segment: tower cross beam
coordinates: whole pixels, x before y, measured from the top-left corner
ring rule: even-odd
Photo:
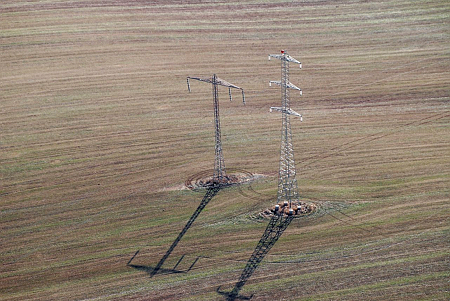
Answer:
[[[218,85],[228,87],[229,89],[233,88],[236,89],[241,90],[243,98],[243,102],[245,105],[245,96],[243,88],[239,87],[224,80],[219,78],[214,74],[212,77],[187,77],[187,83],[189,92],[191,92],[190,85],[190,79],[196,80],[213,84],[214,85]],[[229,91],[230,100],[232,99],[231,96],[231,91]]]
[[[299,64],[300,70],[302,67],[302,66],[301,62],[292,57],[283,51],[282,52],[281,54],[269,54],[268,59],[270,60],[272,57],[275,58],[282,60]]]
[[[293,89],[299,91],[300,91],[300,95],[302,95],[302,90],[300,88],[289,82],[286,83],[286,88]],[[282,82],[280,81],[270,81],[269,83],[270,87],[272,83],[276,84],[280,86],[282,85]]]
[[[302,122],[302,115],[289,108],[290,109],[285,109],[281,107],[271,107],[270,110],[271,113],[274,110],[285,114],[292,115],[297,116],[295,117],[300,117]]]

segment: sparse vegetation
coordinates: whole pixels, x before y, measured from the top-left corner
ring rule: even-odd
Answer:
[[[303,201],[319,204],[316,213],[294,220],[241,291],[245,295],[256,294],[252,300],[447,300],[449,295],[450,179],[450,63],[448,21],[450,5],[447,1],[261,1],[29,1],[5,0],[0,5],[0,165],[1,239],[0,300],[224,300],[215,290],[232,288],[267,224],[256,216],[275,203],[281,117],[267,110],[280,102],[279,89],[268,88],[268,81],[279,78],[279,72],[266,58],[283,47],[303,62],[303,71],[291,73],[291,81],[303,89],[303,97],[292,96],[291,107],[304,115],[304,123],[292,122],[298,184]],[[187,254],[178,268],[185,270],[198,255],[202,258],[187,274],[161,274],[150,279],[146,273],[125,266],[137,249],[141,251],[132,263],[151,266],[157,263],[200,202],[204,192],[178,190],[188,178],[213,167],[214,146],[210,87],[196,86],[196,94],[187,94],[185,76],[217,73],[246,90],[246,107],[237,101],[221,103],[222,140],[226,166],[265,176],[249,184],[224,189],[214,197],[165,263],[171,268],[183,254]],[[225,88],[218,97],[228,98]]]

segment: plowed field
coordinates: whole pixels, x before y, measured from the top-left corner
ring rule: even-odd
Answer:
[[[0,193],[1,217],[0,300],[226,300],[216,289],[231,290],[269,222],[258,214],[276,202],[281,120],[279,113],[269,113],[270,106],[280,106],[280,87],[268,86],[270,80],[280,80],[280,62],[266,57],[283,49],[303,63],[303,70],[291,64],[290,81],[303,89],[303,96],[291,91],[291,108],[303,115],[303,121],[291,118],[300,199],[318,204],[317,213],[293,221],[240,292],[245,296],[254,295],[252,300],[448,300],[450,272],[450,5],[448,1],[294,1],[274,0],[216,1],[212,0],[166,1],[65,1],[53,0],[37,1],[1,0],[0,11]],[[182,189],[185,181],[214,167],[214,130],[211,86],[191,80],[191,93],[187,93],[186,76],[210,76],[214,74],[246,90],[245,107],[237,90],[230,103],[226,87],[219,89],[223,152],[226,166],[259,175],[253,182],[221,190],[206,207],[167,260],[160,274],[150,278],[148,272],[159,261],[199,204],[205,192]],[[188,273],[169,273],[183,254],[177,269],[183,271],[199,258]],[[135,270],[126,263],[140,249],[132,264],[143,267]]]

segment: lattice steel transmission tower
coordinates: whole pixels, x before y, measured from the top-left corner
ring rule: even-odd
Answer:
[[[209,202],[223,187],[232,184],[229,178],[226,174],[221,142],[221,135],[219,111],[218,88],[219,85],[229,87],[230,102],[232,99],[231,88],[238,89],[242,91],[243,102],[245,106],[245,95],[243,89],[219,78],[215,74],[209,78],[187,77],[187,83],[189,92],[191,92],[189,79],[194,79],[212,84],[214,105],[215,129],[215,165],[212,183],[208,183],[206,193],[200,204],[187,223],[167,251],[154,268],[146,266],[136,265],[130,264],[140,251],[138,250],[129,261],[127,265],[138,269],[147,271],[150,275],[151,278],[161,270],[163,265],[187,231],[192,225],[201,212]],[[171,272],[177,273],[182,272],[176,269],[185,256],[183,255],[176,264],[173,269],[167,270]],[[187,271],[189,271],[199,259],[197,258]]]
[[[279,172],[277,200],[277,204],[288,202],[290,210],[293,202],[298,203],[299,199],[298,192],[298,187],[296,179],[296,173],[292,140],[292,135],[290,121],[290,115],[302,118],[302,115],[290,109],[289,89],[299,90],[302,96],[302,90],[289,81],[289,63],[291,62],[299,64],[300,68],[302,67],[301,62],[293,58],[286,52],[282,50],[280,55],[269,55],[269,61],[271,57],[276,58],[281,60],[281,81],[270,81],[270,86],[273,82],[281,87],[281,107],[270,107],[270,113],[274,110],[278,111],[282,113],[282,121],[281,150]]]
[[[292,141],[292,136],[290,122],[291,115],[303,118],[300,114],[290,109],[289,89],[294,89],[300,91],[300,96],[302,93],[301,89],[289,82],[289,63],[291,62],[299,64],[301,69],[301,63],[287,54],[285,51],[281,51],[281,55],[269,55],[269,59],[273,57],[281,60],[281,81],[270,81],[270,84],[274,83],[281,86],[282,107],[271,107],[270,111],[276,110],[282,113],[282,129],[281,152],[277,199],[278,204],[283,203],[283,211],[279,205],[266,228],[264,233],[261,238],[246,265],[238,281],[235,285],[231,292],[220,291],[220,286],[217,290],[217,292],[227,297],[227,301],[232,301],[238,299],[251,299],[251,297],[240,296],[239,292],[264,258],[290,224],[294,218],[292,203],[299,206],[298,187],[297,182],[295,178],[296,174]],[[286,201],[289,206],[284,206]]]
[[[189,80],[192,79],[205,82],[212,84],[213,98],[214,108],[215,130],[215,159],[213,179],[213,185],[220,185],[227,184],[228,180],[229,180],[226,174],[221,139],[220,119],[219,114],[218,86],[224,86],[229,88],[229,92],[230,102],[232,99],[231,92],[231,88],[238,89],[242,91],[243,102],[245,106],[245,95],[243,89],[226,81],[219,78],[215,74],[211,77],[207,78],[191,77],[187,77],[187,82],[189,93],[190,91],[190,84]]]

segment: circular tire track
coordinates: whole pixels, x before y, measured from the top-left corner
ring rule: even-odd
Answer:
[[[212,169],[204,170],[190,176],[188,178],[185,182],[185,186],[189,189],[195,191],[205,189],[213,185],[214,185],[212,180],[214,172],[213,168]],[[238,185],[252,181],[255,177],[253,173],[243,169],[232,168],[227,170],[227,178],[228,182],[219,184],[224,187]]]

